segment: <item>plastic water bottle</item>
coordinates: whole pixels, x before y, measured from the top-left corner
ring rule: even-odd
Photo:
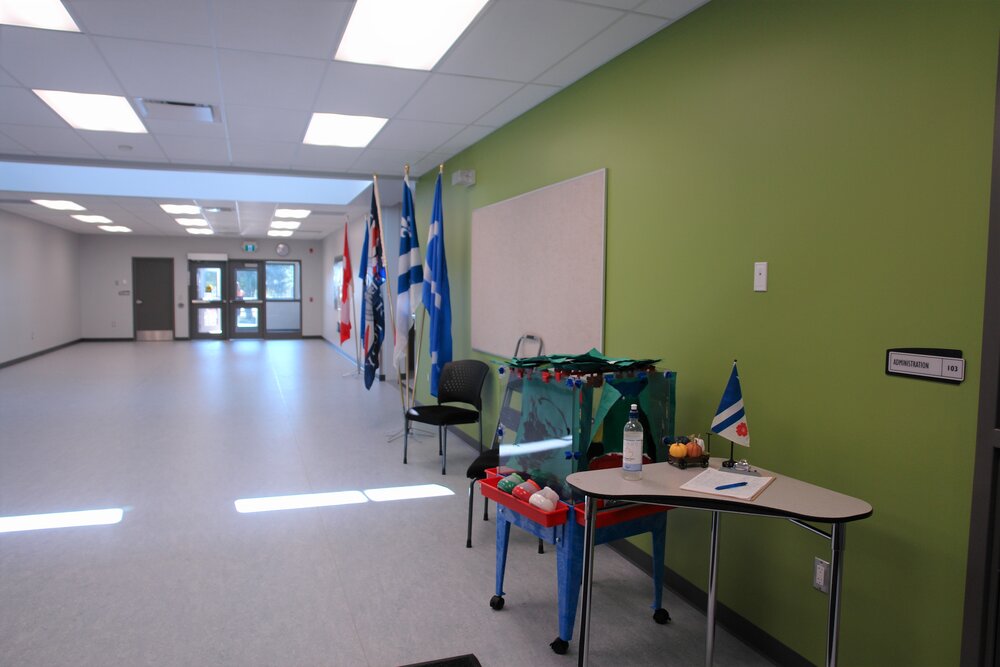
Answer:
[[[627,480],[640,480],[642,475],[643,439],[643,429],[638,420],[638,404],[631,404],[629,419],[624,428],[622,449],[623,457],[623,477]]]

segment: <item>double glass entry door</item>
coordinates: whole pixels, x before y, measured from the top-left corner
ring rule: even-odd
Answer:
[[[190,291],[191,337],[202,339],[253,338],[262,337],[264,330],[264,310],[261,290],[262,262],[226,262],[192,261],[190,265]]]

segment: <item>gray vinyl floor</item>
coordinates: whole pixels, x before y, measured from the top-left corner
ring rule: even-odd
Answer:
[[[468,482],[463,473],[477,452],[454,436],[450,441],[447,476],[441,476],[435,437],[411,441],[409,465],[402,465],[402,440],[386,441],[401,426],[399,389],[385,382],[366,392],[352,365],[328,343],[313,341],[82,343],[0,370],[0,516],[118,507],[127,510],[117,525],[0,533],[0,664],[5,667],[114,666],[391,666],[474,653],[485,666],[576,665],[578,646],[574,640],[567,655],[554,655],[547,645],[557,636],[555,552],[536,554],[536,539],[514,528],[505,584],[507,606],[497,613],[488,607],[495,580],[494,522],[474,521],[473,549],[464,548]],[[595,561],[593,665],[704,665],[704,617],[667,591],[664,599],[674,623],[660,627],[650,620],[651,580],[611,550],[599,546]],[[235,512],[235,499],[438,483],[455,493],[451,496],[248,514]],[[719,629],[715,664],[723,666],[771,664]]]

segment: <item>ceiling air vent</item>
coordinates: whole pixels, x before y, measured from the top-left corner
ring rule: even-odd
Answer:
[[[136,98],[136,102],[140,112],[145,119],[208,123],[218,122],[219,119],[215,109],[210,105],[206,104]]]

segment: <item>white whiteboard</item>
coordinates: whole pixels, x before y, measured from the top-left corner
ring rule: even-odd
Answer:
[[[602,169],[472,211],[471,239],[471,344],[474,349],[501,357],[510,357],[521,334],[531,333],[542,337],[546,354],[580,354],[595,348],[603,350],[606,189],[606,170]]]

